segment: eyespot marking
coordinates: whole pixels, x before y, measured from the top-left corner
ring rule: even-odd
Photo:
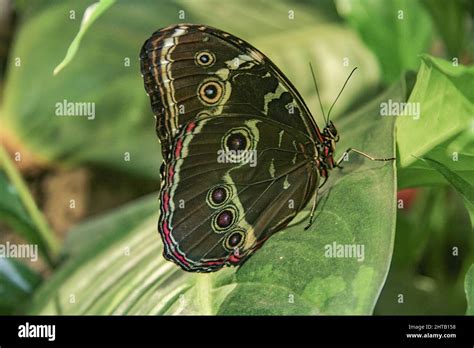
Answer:
[[[243,150],[247,148],[247,140],[244,134],[240,132],[235,132],[237,133],[230,134],[226,142],[227,147],[231,150]]]
[[[195,58],[195,63],[198,65],[207,67],[212,66],[215,62],[216,59],[214,54],[207,50],[203,50],[205,51],[200,51],[196,53]]]
[[[228,235],[225,239],[223,244],[225,249],[229,251],[235,251],[235,250],[240,248],[244,245],[245,241],[245,233],[246,232],[241,229],[237,229],[229,233]]]
[[[234,205],[230,204],[225,206],[219,211],[215,214],[212,220],[212,227],[214,232],[219,233],[225,232],[229,230],[235,223],[238,219],[238,211]]]
[[[224,184],[220,184],[212,187],[209,189],[207,195],[206,200],[208,204],[211,208],[218,208],[224,205],[232,196],[232,188],[228,185]]]
[[[216,222],[218,226],[222,228],[226,228],[230,226],[232,224],[233,220],[233,215],[232,211],[228,210],[225,210],[220,213],[217,216]]]
[[[246,127],[239,127],[231,129],[226,133],[222,139],[222,149],[225,151],[243,151],[253,149],[255,146],[252,131]]]
[[[208,105],[213,105],[219,102],[223,95],[223,90],[224,88],[222,84],[214,80],[209,80],[211,81],[206,81],[199,86],[198,91],[198,96],[202,102]]]

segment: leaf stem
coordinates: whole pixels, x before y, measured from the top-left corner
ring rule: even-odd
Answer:
[[[199,306],[199,314],[204,315],[213,315],[212,304],[212,299],[211,292],[212,288],[211,284],[212,280],[212,274],[203,273],[201,274],[197,274],[196,286],[196,290],[197,298]]]
[[[56,259],[59,253],[60,245],[58,240],[49,226],[45,218],[38,208],[26,184],[13,163],[2,145],[0,145],[0,167],[3,168],[7,176],[16,189],[24,207],[37,227],[41,240],[43,241],[46,248],[48,262],[52,265],[54,260]]]

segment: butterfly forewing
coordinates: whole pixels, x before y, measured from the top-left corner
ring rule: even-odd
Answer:
[[[153,111],[157,117],[157,133],[162,143],[162,149],[165,159],[169,152],[172,139],[182,125],[199,116],[233,113],[261,115],[275,120],[306,133],[318,141],[322,139],[319,131],[297,91],[274,64],[254,47],[240,39],[222,31],[205,26],[191,25],[177,25],[157,31],[144,43],[140,54],[141,68],[145,83],[145,88],[150,97]]]

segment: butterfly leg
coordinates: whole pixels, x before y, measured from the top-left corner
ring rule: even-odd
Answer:
[[[351,148],[350,148],[345,151],[344,152],[340,158],[336,161],[335,167],[343,168],[340,164],[344,159],[350,152],[354,152],[373,161],[391,161],[396,159],[394,158],[375,158],[359,150]]]
[[[317,207],[318,190],[317,188],[314,197],[313,204],[310,213],[309,217],[309,221],[307,225],[306,225],[304,229],[307,230],[308,230],[311,225],[312,225],[313,221],[314,214]]]

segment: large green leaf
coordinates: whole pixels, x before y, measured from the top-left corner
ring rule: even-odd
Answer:
[[[236,274],[237,287],[229,294],[218,312],[222,314],[272,314],[291,313],[308,314],[312,313],[333,314],[371,314],[388,271],[392,253],[395,224],[395,197],[396,183],[393,163],[371,163],[352,154],[349,163],[342,172],[333,173],[332,182],[320,204],[316,222],[307,232],[300,223],[273,236],[260,251],[249,260]],[[337,123],[341,136],[338,152],[350,146],[363,150],[377,157],[389,157],[393,155],[394,138],[392,121],[379,118],[379,104],[387,99],[404,100],[405,92],[401,85],[397,85],[388,92],[354,113],[340,118]],[[325,256],[325,248],[333,243],[363,245],[365,249],[365,258],[363,262],[352,259],[329,258]],[[299,217],[303,217],[308,212],[303,212]]]
[[[156,215],[151,212],[157,210],[156,196],[145,198],[113,213],[93,220],[71,231],[71,239],[66,250],[72,257],[35,295],[35,300],[30,312],[42,314],[105,314],[109,313],[136,314],[210,313],[217,311],[208,307],[215,301],[207,289],[212,288],[214,294],[224,292],[232,287],[223,286],[224,290],[208,284],[209,277],[184,272],[161,257],[162,246],[156,231]],[[234,271],[229,269],[217,274],[221,277]],[[82,241],[79,246],[75,241]]]
[[[160,156],[159,146],[154,130],[154,120],[139,72],[138,54],[144,40],[158,28],[182,21],[208,24],[228,31],[257,45],[287,73],[301,91],[315,93],[308,75],[308,61],[317,67],[319,81],[321,85],[323,103],[327,105],[332,102],[352,66],[359,65],[358,79],[352,81],[345,98],[337,106],[342,111],[355,100],[378,85],[379,73],[375,58],[349,29],[324,19],[329,11],[327,2],[317,5],[306,2],[290,5],[284,1],[247,1],[237,4],[230,2],[225,6],[214,0],[192,1],[118,1],[97,19],[85,32],[81,31],[81,45],[74,57],[60,74],[53,76],[52,72],[64,56],[71,42],[79,31],[81,18],[85,10],[94,1],[76,2],[72,0],[29,5],[25,4],[20,29],[16,34],[11,56],[19,58],[21,63],[15,59],[10,60],[3,104],[0,109],[1,135],[15,151],[28,151],[39,162],[67,165],[89,164],[158,179]],[[56,104],[65,101],[95,103],[95,118],[56,116]],[[228,21],[229,10],[238,21]],[[289,19],[288,12],[294,10],[295,20]],[[343,66],[344,58],[348,58],[349,66]],[[70,19],[72,10],[76,19]]]
[[[474,67],[457,66],[443,60],[423,55],[422,63],[414,89],[408,101],[412,103],[419,103],[420,110],[419,117],[398,117],[397,124],[397,143],[399,155],[400,171],[400,186],[405,187],[443,182],[443,177],[419,161],[416,157],[428,157],[443,164],[467,181],[472,183],[474,179],[474,123],[473,119],[474,111],[474,93],[471,85],[474,78]]]
[[[82,39],[81,47],[75,58],[61,74],[53,77],[53,69],[62,59],[71,41],[78,31],[83,13],[90,2],[65,1],[61,2],[50,2],[37,12],[29,12],[16,35],[11,56],[21,58],[21,66],[15,66],[15,59],[10,60],[7,83],[1,112],[2,132],[7,133],[5,139],[18,138],[19,150],[28,151],[44,162],[59,161],[64,165],[84,162],[112,167],[152,176],[158,172],[158,162],[148,160],[159,156],[159,146],[153,133],[154,123],[150,113],[147,98],[142,89],[135,87],[141,85],[137,58],[139,49],[147,34],[146,23],[151,27],[153,12],[142,7],[124,9],[127,5],[113,7],[96,22]],[[65,101],[95,103],[95,118],[56,116],[56,104]],[[175,8],[165,5],[160,9],[167,15]],[[130,161],[125,161],[126,152],[130,153]],[[75,12],[75,20],[70,19],[71,11]],[[129,23],[119,30],[119,23]],[[126,67],[126,59],[130,59],[130,65]]]
[[[300,213],[289,228],[271,237],[260,250],[238,269],[230,268],[211,274],[195,274],[186,272],[161,257],[162,246],[156,231],[158,208],[156,198],[149,198],[80,227],[71,233],[72,242],[69,250],[72,256],[36,294],[30,312],[36,314],[263,314],[371,314],[388,271],[392,253],[395,224],[395,202],[396,180],[393,162],[372,162],[351,154],[343,170],[334,172],[322,195],[315,221],[309,230],[305,231],[303,219],[309,211]],[[338,154],[351,145],[378,157],[394,156],[394,134],[393,119],[379,117],[379,104],[386,99],[403,100],[405,95],[403,84],[399,84],[383,95],[357,111],[339,119],[337,123],[341,136]],[[355,258],[331,258],[325,256],[326,247],[334,244],[358,244],[365,247],[364,259],[359,261]],[[89,240],[76,247],[74,241]]]
[[[429,16],[419,2],[414,0],[393,0],[389,1],[371,0],[336,0],[338,11],[359,34],[367,45],[376,55],[381,66],[384,80],[389,83],[398,79],[405,70],[412,69],[416,70],[419,65],[418,55],[425,52],[428,47],[432,33],[432,26]]]
[[[417,81],[408,102],[419,103],[420,107],[419,117],[399,117],[397,123],[398,132],[397,141],[400,157],[400,163],[404,168],[416,160],[414,156],[422,156],[439,144],[450,138],[468,129],[474,113],[474,90],[471,85],[474,78],[474,67],[468,67],[453,64],[443,60],[425,55],[422,59],[422,65],[418,73]],[[472,138],[472,129],[470,135]]]

